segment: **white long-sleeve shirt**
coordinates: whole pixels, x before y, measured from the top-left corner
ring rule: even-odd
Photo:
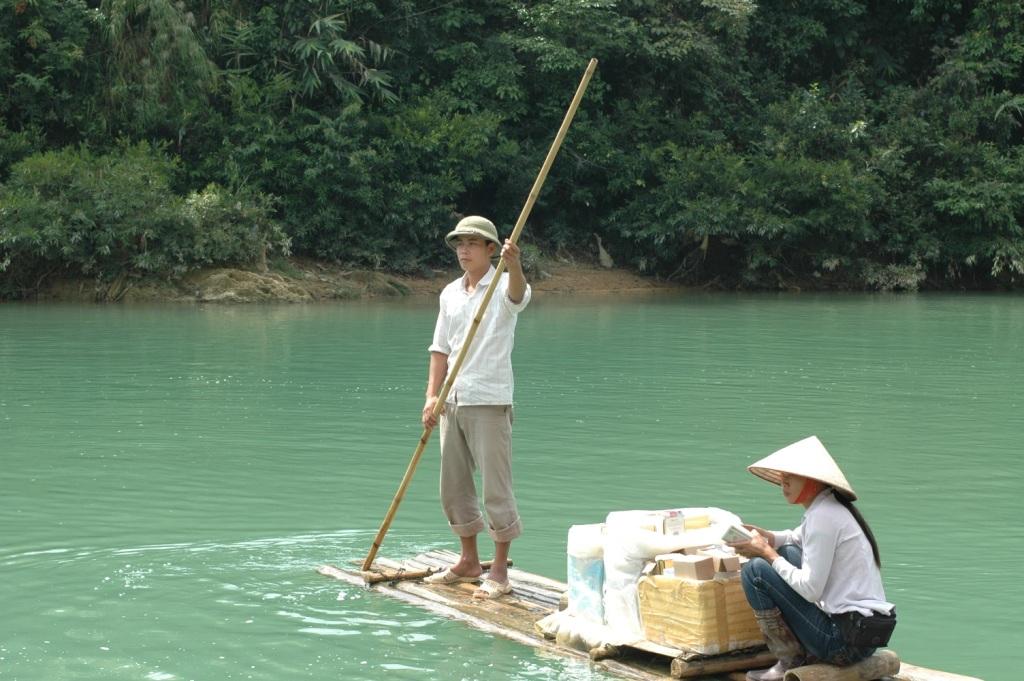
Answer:
[[[517,316],[530,302],[532,293],[528,284],[520,303],[513,303],[508,296],[509,275],[505,272],[500,279],[447,400],[462,405],[509,405],[513,403],[514,383],[511,360]],[[430,351],[448,355],[448,373],[457,359],[476,312],[497,269],[492,266],[470,294],[466,290],[465,275],[447,285],[440,295],[440,307]]]
[[[868,617],[874,612],[889,614],[894,606],[886,601],[879,568],[875,564],[870,543],[851,513],[835,498],[831,488],[821,492],[807,508],[800,526],[793,530],[773,531],[775,549],[790,543],[802,547],[802,565],[799,569],[780,556],[772,564],[773,569],[797,592],[829,614],[857,611]]]

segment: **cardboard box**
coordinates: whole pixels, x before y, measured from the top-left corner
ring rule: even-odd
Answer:
[[[713,561],[716,572],[735,572],[740,570],[740,556],[738,555],[716,550],[702,550],[699,554],[711,557]]]
[[[702,546],[700,547],[684,547],[680,552],[686,555],[700,555],[700,552],[707,547]]]
[[[671,535],[679,534],[684,531],[684,518],[681,511],[667,511],[664,516],[661,530],[662,534]]]
[[[709,556],[678,553],[660,554],[655,557],[657,567],[653,574],[657,574],[697,580],[712,579],[715,573],[714,560]],[[642,575],[649,576],[645,571]]]
[[[689,512],[678,510],[666,511],[662,525],[662,533],[668,535],[675,535],[683,533],[687,531],[705,528],[710,526],[711,522],[707,513],[693,512]]]
[[[718,574],[715,579],[700,581],[657,575],[640,578],[637,589],[640,616],[645,637],[655,643],[707,655],[715,655],[765,643],[744,594],[739,574]]]
[[[682,553],[670,553],[666,554],[660,554],[655,557],[655,561],[656,569],[650,574],[659,574],[671,576],[675,576],[675,565],[676,561],[681,560],[685,557]],[[647,573],[642,573],[642,575],[647,576]]]
[[[697,580],[709,580],[714,578],[715,574],[715,568],[713,559],[709,556],[697,555],[681,555],[674,561],[675,577]]]

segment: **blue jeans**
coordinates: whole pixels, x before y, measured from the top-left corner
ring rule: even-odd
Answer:
[[[754,610],[767,610],[778,608],[787,624],[808,653],[825,662],[839,666],[846,666],[857,662],[873,654],[875,649],[850,646],[845,642],[838,626],[825,612],[799,594],[762,558],[755,558],[744,564],[741,575],[743,587],[748,601]],[[778,548],[779,555],[798,568],[802,565],[802,550],[794,544]]]

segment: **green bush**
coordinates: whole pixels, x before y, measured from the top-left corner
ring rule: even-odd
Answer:
[[[176,165],[166,156],[143,142],[105,155],[94,155],[85,149],[67,149],[30,156],[13,166],[10,179],[0,190],[0,262],[8,289],[30,292],[48,276],[61,273],[109,279],[124,274],[179,275],[200,265],[224,262],[250,263],[264,256],[267,248],[287,251],[288,241],[272,218],[270,201],[265,196],[229,191],[215,185],[181,198],[170,189]]]

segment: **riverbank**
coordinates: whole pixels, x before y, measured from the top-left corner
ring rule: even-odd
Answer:
[[[458,269],[435,269],[416,277],[369,270],[357,270],[303,258],[281,258],[271,263],[266,272],[221,267],[198,270],[178,280],[122,277],[110,282],[100,282],[90,279],[55,279],[41,288],[35,299],[43,301],[76,302],[155,302],[235,304],[280,302],[293,303],[437,295],[445,285],[459,275]],[[544,263],[543,267],[528,276],[535,292],[540,294],[638,292],[682,289],[681,285],[615,268],[604,268],[595,264],[557,260]]]

